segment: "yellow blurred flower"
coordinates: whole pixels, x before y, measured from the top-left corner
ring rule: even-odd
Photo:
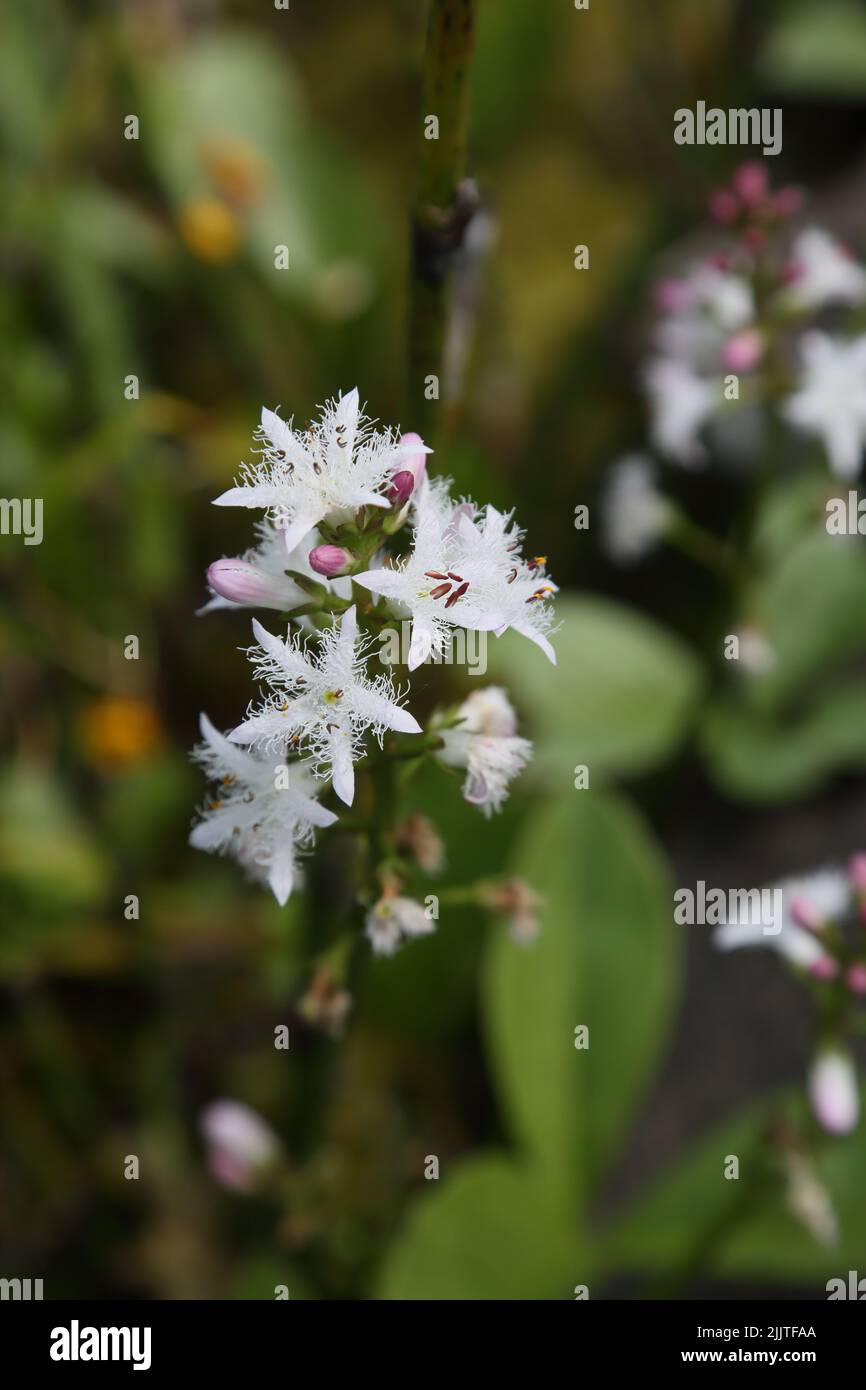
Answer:
[[[260,199],[268,183],[269,167],[267,162],[257,149],[246,141],[237,137],[223,137],[209,142],[203,153],[204,166],[213,184],[228,201],[240,208],[250,207]]]
[[[163,729],[155,708],[148,700],[136,697],[119,697],[109,696],[90,701],[81,712],[79,718],[80,742],[86,759],[91,765],[100,769],[113,769],[129,766],[146,758],[163,743]]]
[[[241,240],[242,230],[239,220],[228,206],[221,200],[208,196],[200,196],[190,199],[182,208],[179,219],[179,230],[189,249],[201,259],[216,264],[225,264],[235,257]]]

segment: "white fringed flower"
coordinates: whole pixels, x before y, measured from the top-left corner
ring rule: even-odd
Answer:
[[[628,455],[613,466],[603,501],[603,521],[607,551],[616,562],[624,564],[635,562],[652,550],[661,538],[672,516],[672,504],[656,487],[653,467],[648,459],[640,455]]]
[[[808,1079],[808,1092],[813,1113],[823,1128],[833,1134],[847,1134],[856,1127],[859,1117],[859,1094],[856,1070],[850,1054],[839,1046],[824,1046],[816,1055],[810,1068]]]
[[[428,917],[423,906],[416,901],[407,897],[385,895],[368,911],[365,930],[375,952],[382,955],[391,956],[406,939],[431,934],[435,929],[435,922]]]
[[[851,888],[847,877],[842,870],[827,869],[799,878],[786,880],[777,886],[782,892],[782,920],[780,932],[766,933],[762,924],[734,918],[719,926],[713,934],[713,942],[719,949],[728,950],[756,946],[770,947],[795,966],[808,971],[825,959],[827,953],[818,936],[825,925],[838,919],[847,912],[851,899]]]
[[[296,852],[313,845],[315,828],[331,826],[338,817],[320,805],[314,794],[322,788],[307,763],[282,764],[239,748],[215,729],[205,714],[201,714],[200,727],[204,742],[193,751],[193,757],[203,768],[209,780],[219,785],[216,795],[203,810],[200,821],[191,832],[190,843],[200,850],[231,854],[255,879],[267,882],[280,905],[286,904],[296,880]]]
[[[816,312],[833,303],[855,305],[866,299],[866,271],[840,243],[822,228],[805,228],[794,241],[790,254],[791,280],[780,296],[785,307],[798,312]]]
[[[415,527],[412,552],[399,566],[368,571],[355,576],[355,582],[401,606],[411,615],[413,625],[408,664],[410,671],[443,648],[450,626],[499,634],[511,628],[538,645],[555,665],[555,654],[547,636],[555,622],[549,601],[557,588],[546,576],[543,556],[527,561],[521,554],[523,533],[512,524],[512,516],[489,506],[479,513],[471,502],[453,503],[448,493],[449,481],[424,479],[415,503]]]
[[[257,676],[270,684],[274,693],[229,735],[231,742],[268,750],[292,748],[307,752],[319,776],[331,776],[337,796],[350,806],[354,796],[354,761],[363,754],[363,734],[370,728],[381,744],[385,729],[414,734],[422,731],[419,723],[399,704],[390,674],[367,680],[365,672],[369,641],[359,643],[355,606],[346,611],[339,623],[319,632],[319,649],[314,658],[298,638],[281,640],[253,621],[253,631],[259,645],[251,653]]]
[[[446,766],[465,768],[467,773],[463,788],[463,796],[469,802],[480,807],[488,817],[495,811],[499,811],[508,794],[509,782],[523,770],[532,755],[532,745],[529,740],[516,736],[516,714],[504,690],[497,686],[474,691],[458,709],[458,724],[441,732],[443,746],[435,756]]]
[[[833,339],[823,333],[813,332],[804,336],[801,343],[802,365],[800,388],[784,405],[783,414],[795,427],[820,439],[827,453],[832,472],[844,479],[852,479],[859,471],[866,434],[866,335],[846,341]]]
[[[644,382],[650,408],[650,434],[653,445],[663,454],[684,466],[694,466],[704,462],[705,450],[699,439],[700,431],[717,409],[721,399],[720,388],[699,376],[687,362],[660,356],[650,361],[644,370]]]
[[[420,452],[430,452],[412,435],[401,441],[395,430],[378,431],[360,411],[358,393],[357,388],[322,407],[321,419],[299,432],[275,413],[263,408],[259,436],[263,447],[259,461],[243,466],[238,484],[215,499],[215,505],[265,509],[278,529],[283,530],[285,548],[291,552],[310,531],[325,520],[335,524],[349,519],[363,505],[387,508],[392,504],[386,494],[394,474],[407,469]]]

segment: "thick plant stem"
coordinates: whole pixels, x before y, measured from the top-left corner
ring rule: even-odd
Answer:
[[[408,397],[413,426],[427,437],[435,435],[439,420],[439,395],[447,314],[449,273],[462,244],[464,233],[475,207],[474,196],[464,184],[470,65],[473,50],[476,0],[431,0],[425,59],[423,95],[419,137],[419,177],[412,219],[412,258],[409,317],[409,370]]]

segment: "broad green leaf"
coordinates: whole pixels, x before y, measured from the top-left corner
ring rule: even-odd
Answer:
[[[824,681],[828,670],[866,648],[866,550],[858,538],[834,537],[821,530],[792,547],[759,588],[755,598],[756,619],[775,652],[775,663],[765,674],[752,680],[748,688],[755,707],[772,708],[781,706],[819,676]]]
[[[491,676],[502,680],[518,699],[536,746],[535,763],[558,787],[572,787],[574,765],[587,764],[592,778],[646,771],[664,761],[685,738],[702,684],[701,668],[695,656],[675,637],[650,620],[606,599],[559,595],[555,609],[562,625],[552,640],[558,657],[555,669],[519,635],[509,632],[498,642],[488,642]]]
[[[802,796],[816,788],[835,772],[866,768],[866,685],[860,683],[833,690],[796,719],[778,719],[753,710],[734,696],[722,699],[710,709],[700,732],[700,745],[714,780],[723,791],[733,796],[761,802],[775,802]]]
[[[539,938],[528,948],[501,932],[492,937],[484,987],[489,1046],[500,1099],[515,1139],[544,1171],[564,1203],[575,1203],[604,1172],[665,1042],[674,1001],[678,970],[671,890],[662,861],[640,820],[626,804],[591,791],[575,792],[552,803],[533,817],[513,862],[513,869],[546,897]],[[575,1029],[587,1026],[589,1048],[578,1049]]]
[[[797,4],[786,3],[778,8],[778,17],[765,42],[759,61],[761,73],[775,88],[803,96],[810,95],[845,100],[849,98],[860,99],[866,84],[866,13],[858,0],[805,0]]]
[[[666,1278],[679,1268],[686,1270],[692,1257],[700,1253],[701,1271],[735,1279],[751,1278],[798,1283],[817,1282],[816,1296],[822,1296],[826,1279],[862,1267],[866,1245],[866,1187],[862,1181],[866,1158],[866,1124],[846,1138],[828,1139],[814,1160],[815,1173],[832,1200],[839,1228],[839,1243],[824,1246],[794,1217],[787,1204],[787,1186],[779,1168],[766,1180],[768,1156],[764,1131],[768,1114],[802,1115],[800,1094],[793,1093],[725,1122],[698,1143],[623,1216],[603,1254],[608,1272],[663,1271]],[[724,1178],[728,1155],[739,1156],[739,1179]]]
[[[497,1155],[484,1155],[465,1162],[453,1176],[431,1184],[432,1192],[418,1201],[391,1250],[380,1282],[379,1297],[388,1300],[530,1300],[571,1298],[575,1284],[589,1282],[589,1267],[576,1238],[549,1200],[550,1194],[532,1171]]]

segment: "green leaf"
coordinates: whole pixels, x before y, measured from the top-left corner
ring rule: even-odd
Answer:
[[[783,1173],[751,1203],[744,1187],[767,1160],[767,1142],[763,1136],[769,1109],[763,1105],[724,1123],[696,1144],[622,1219],[604,1252],[605,1265],[615,1271],[662,1270],[668,1273],[701,1251],[701,1274],[802,1283],[817,1281],[822,1287],[828,1278],[862,1266],[866,1237],[866,1188],[862,1182],[866,1159],[866,1125],[845,1138],[829,1140],[814,1160],[815,1172],[831,1199],[839,1225],[839,1244],[821,1246],[788,1209]],[[799,1092],[794,1092],[773,1101],[772,1113],[800,1117],[803,1109]],[[740,1157],[739,1179],[724,1178],[727,1155]]]
[[[35,764],[20,763],[7,769],[0,786],[0,875],[42,906],[83,907],[98,903],[106,887],[108,866],[105,858],[85,823],[78,818],[62,787],[47,770]]]
[[[572,1298],[575,1283],[588,1283],[589,1268],[576,1239],[553,1207],[545,1187],[532,1172],[496,1155],[481,1155],[463,1164],[453,1177],[442,1180],[442,1186],[417,1202],[405,1227],[390,1252],[379,1287],[379,1297],[388,1300],[524,1300]]]
[[[624,803],[586,790],[558,800],[532,818],[512,867],[546,898],[540,935],[528,949],[501,932],[492,936],[485,981],[487,1035],[500,1097],[514,1135],[565,1203],[575,1203],[602,1174],[664,1045],[673,1006],[678,970],[671,890],[661,859],[637,815]],[[589,1049],[576,1047],[575,1028],[588,1027]]]
[[[818,678],[824,682],[830,669],[863,650],[866,645],[866,549],[855,539],[832,537],[824,531],[808,536],[792,548],[773,569],[756,595],[756,619],[775,652],[775,663],[765,674],[749,681],[749,696],[757,708],[778,708]]]
[[[807,0],[797,5],[787,3],[779,8],[779,19],[767,37],[759,61],[760,72],[774,87],[794,94],[860,100],[866,85],[866,13],[858,0]]]
[[[780,720],[752,709],[735,697],[725,697],[710,709],[700,732],[700,745],[713,779],[729,795],[759,802],[777,802],[808,794],[835,772],[866,768],[866,685],[859,682],[831,692],[795,720]]]
[[[521,704],[536,747],[534,763],[560,787],[572,786],[574,765],[588,764],[593,778],[642,772],[665,761],[683,740],[703,684],[699,661],[679,640],[652,621],[609,600],[560,595],[555,608],[563,625],[553,639],[558,663],[554,669],[517,634],[509,633],[488,648],[492,677],[504,681]]]

